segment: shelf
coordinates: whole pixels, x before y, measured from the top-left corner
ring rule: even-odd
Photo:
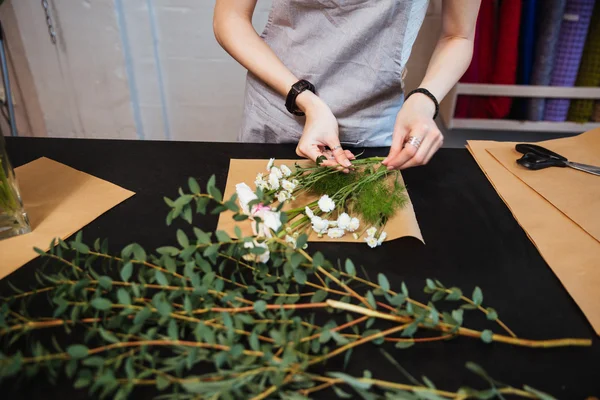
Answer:
[[[548,86],[522,85],[505,85],[483,84],[466,84],[460,83],[456,85],[456,95],[495,96],[524,97],[560,98],[577,99],[600,99],[600,87],[570,87]]]
[[[459,83],[452,90],[440,106],[440,114],[445,125],[449,129],[471,129],[494,130],[559,132],[580,133],[600,127],[600,123],[596,122],[581,123],[569,122],[533,121],[523,121],[500,119],[486,119],[454,118],[456,100],[459,95],[524,97],[531,98],[557,98],[580,99],[600,99],[600,87],[567,87],[516,85],[474,84]]]
[[[500,130],[536,131],[551,132],[566,132],[581,133],[596,128],[600,128],[600,123],[591,122],[589,123],[562,122],[538,121],[523,121],[499,119],[477,119],[455,118],[452,121],[452,128],[465,129]]]

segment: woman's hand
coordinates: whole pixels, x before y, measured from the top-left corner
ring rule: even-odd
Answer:
[[[323,166],[334,166],[339,165],[346,168],[351,166],[350,160],[356,158],[350,151],[342,149],[339,139],[339,132],[337,120],[329,108],[323,101],[310,91],[306,91],[297,96],[296,103],[306,116],[306,120],[303,132],[296,149],[297,155],[316,161],[320,156],[324,156],[328,159],[321,164]]]
[[[416,166],[427,164],[432,157],[443,144],[443,137],[432,117],[435,111],[435,105],[428,97],[420,93],[415,93],[406,100],[397,116],[394,129],[392,145],[388,156],[382,163],[390,169],[404,169]]]

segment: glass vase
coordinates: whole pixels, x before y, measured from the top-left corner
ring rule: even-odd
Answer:
[[[29,220],[23,206],[15,176],[14,171],[8,158],[4,138],[0,130],[0,240],[27,233],[31,231]]]

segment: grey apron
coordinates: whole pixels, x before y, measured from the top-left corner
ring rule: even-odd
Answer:
[[[261,36],[280,59],[300,79],[306,79],[315,84],[318,94],[331,109],[338,121],[342,146],[390,146],[396,116],[403,102],[403,75],[410,52],[426,13],[429,0],[274,0],[265,31]],[[291,115],[284,106],[285,99],[253,75],[248,72],[243,121],[239,139],[244,142],[281,143],[298,142],[302,133],[305,118]]]

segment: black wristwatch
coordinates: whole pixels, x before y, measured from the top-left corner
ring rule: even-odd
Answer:
[[[303,92],[308,90],[316,94],[315,87],[313,84],[306,80],[300,80],[292,86],[286,98],[285,106],[288,111],[293,114],[299,116],[304,116],[305,114],[297,108],[296,101],[297,97]]]

